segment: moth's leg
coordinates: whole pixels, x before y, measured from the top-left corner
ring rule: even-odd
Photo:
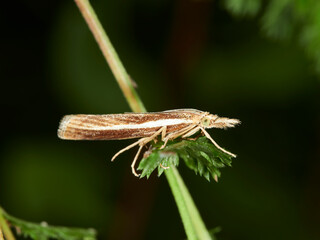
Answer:
[[[164,130],[163,127],[154,134],[152,136],[140,139],[134,143],[124,148],[118,152],[112,157],[111,161],[114,161],[116,157],[120,155],[122,153],[137,145],[141,144],[142,142],[146,142],[142,145],[144,145],[155,138],[157,136]],[[151,139],[151,140],[147,140],[150,139]],[[166,127],[165,128],[166,130]]]
[[[161,131],[161,141],[164,141],[164,139],[167,133],[166,130],[167,132],[167,126],[165,126],[160,129]],[[155,138],[153,139],[156,144],[157,140],[157,139]]]
[[[160,133],[161,135],[166,133],[166,131],[167,127],[165,126],[163,127],[162,127],[156,132],[152,135],[148,137],[143,138],[141,142],[144,142],[144,145],[153,140],[158,136],[159,136]]]
[[[183,135],[182,138],[186,138],[191,136],[200,130],[200,127],[194,127],[196,128],[192,129],[188,132]]]
[[[164,144],[159,148],[162,149],[166,146],[168,141],[169,141],[169,138],[167,138],[164,140]]]
[[[152,145],[149,145],[149,147],[144,153],[143,158],[145,158],[149,157],[149,156],[152,152],[152,147],[153,149]]]
[[[236,155],[224,149],[217,144],[211,137],[204,128],[200,127],[200,128],[205,135],[217,148],[233,157],[236,157]]]
[[[182,129],[175,132],[173,132],[167,135],[164,139],[164,144],[159,148],[162,149],[166,146],[168,141],[171,140],[172,140],[179,137],[189,131],[196,126],[193,125],[192,126],[188,126]]]
[[[190,130],[189,129],[192,127],[185,127],[187,128],[183,128],[182,130],[179,130],[175,132],[173,132],[169,134],[164,138],[164,142],[162,146],[161,145],[160,149],[164,149],[167,145],[168,141],[176,138],[180,136],[186,132]]]
[[[161,130],[161,140],[163,141],[164,138],[166,134],[167,126],[165,126],[161,128],[162,132]],[[153,139],[155,143],[158,141],[155,137],[154,139]]]
[[[175,132],[170,133],[167,137],[169,140],[172,140],[181,136],[182,136],[193,129],[194,128],[198,126],[191,125],[193,126],[188,126],[182,129]]]
[[[119,151],[112,157],[111,161],[114,161],[116,157],[120,155],[122,153],[139,144],[140,144],[140,142],[144,139],[141,139],[132,144],[124,148]]]
[[[161,140],[163,141],[166,135],[167,127],[168,126],[164,126],[162,131],[161,134]]]
[[[134,159],[131,165],[132,171],[133,174],[137,177],[141,176],[139,175],[141,174],[137,174],[135,170],[135,164],[142,149],[145,144],[141,144],[139,148],[137,153],[136,154]]]
[[[160,149],[163,149],[166,145],[169,140],[172,139],[176,138],[180,136],[186,132],[190,131],[194,126],[188,126],[188,127],[181,130],[179,130],[170,134],[165,138],[162,136],[162,142],[164,139],[164,144],[162,145]],[[171,167],[164,167],[160,162],[160,167],[164,169],[168,169]],[[198,128],[197,131],[199,130]]]
[[[135,170],[135,165],[137,161],[139,155],[143,147],[144,146],[148,143],[153,140],[161,133],[166,130],[166,126],[165,126],[161,128],[155,133],[151,136],[140,139],[138,143],[140,146],[136,155],[131,165],[132,171],[133,174],[138,177],[141,174],[137,174]]]
[[[160,162],[160,167],[164,169],[169,169],[171,167],[164,167]]]

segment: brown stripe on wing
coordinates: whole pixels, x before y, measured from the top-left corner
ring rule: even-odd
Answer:
[[[108,123],[107,126],[125,124],[134,124],[143,123],[151,121],[161,120],[168,119],[184,119],[188,120],[192,119],[199,118],[199,114],[194,113],[196,112],[181,111],[173,112],[175,111],[171,111],[169,112],[165,112],[143,113],[130,113],[118,114],[96,115],[85,115],[88,122],[97,121],[97,122],[102,121]]]
[[[95,125],[100,127],[107,126],[113,126],[127,124],[142,124],[146,122],[153,121],[168,119],[180,119],[191,120],[195,122],[199,121],[200,113],[194,111],[181,109],[179,110],[174,110],[166,112],[142,113],[130,113],[118,114],[96,115],[86,115],[82,114],[76,115],[68,115],[63,118],[60,127],[67,119],[69,125],[86,128],[94,128]]]
[[[118,120],[111,117],[109,117],[113,114],[107,115],[86,115],[81,114],[77,115],[69,115],[72,116],[70,120],[69,121],[69,125],[73,125],[82,126],[89,128],[93,128],[96,126],[103,127],[110,126],[119,125],[123,124],[123,122]]]
[[[171,125],[167,126],[167,130],[166,132],[167,134],[170,133],[180,130],[189,126],[191,125],[189,124],[181,123],[183,124]]]
[[[94,129],[94,126],[112,126],[112,121],[103,121],[98,117],[104,115],[67,115],[61,120],[60,125],[58,131],[58,137],[62,139],[77,140],[99,140],[126,139],[146,137],[150,136],[162,127],[134,129],[105,130],[100,130]],[[176,125],[172,125],[167,127],[167,133],[173,132],[183,128],[190,124],[178,124]]]
[[[76,140],[116,140],[125,139],[138,138],[150,136],[157,130],[160,128],[154,128],[142,129],[138,132],[136,129],[114,130],[97,130],[79,129],[72,127],[68,127],[63,133],[63,137],[60,133],[59,137],[63,139]]]
[[[102,127],[131,124],[142,124],[146,122],[153,121],[168,119],[187,119],[185,120],[193,119],[194,115],[185,113],[177,113],[171,112],[169,113],[161,112],[159,113],[133,113],[119,114],[97,115],[86,115],[82,114],[76,115],[67,115],[61,120],[60,125],[61,126],[68,122],[68,126],[69,125],[86,128],[93,128],[96,126]]]

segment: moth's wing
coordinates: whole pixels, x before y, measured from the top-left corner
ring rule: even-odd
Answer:
[[[169,133],[185,127],[193,123],[192,115],[187,116],[180,113],[170,112],[160,112],[156,113],[133,113],[119,114],[97,115],[67,115],[61,120],[58,132],[58,137],[62,139],[77,140],[104,140],[123,139],[138,138],[150,136],[162,127],[167,125],[167,133]]]
[[[139,113],[126,113],[124,114],[117,114],[95,115],[86,115],[82,114],[76,115],[70,115],[64,116],[60,122],[60,125],[58,131],[58,137],[62,139],[75,140],[108,140],[123,139],[138,138],[150,136],[160,128],[158,127],[150,127],[140,128],[141,124],[159,119],[163,119],[163,114]]]
[[[150,135],[153,129],[145,130],[144,132],[138,131],[135,129],[125,129],[124,131],[124,126],[131,125],[135,125],[142,122],[148,120],[140,114],[131,113],[129,114],[119,114],[97,115],[86,115],[82,114],[76,115],[68,115],[63,117],[60,123],[58,130],[58,137],[62,139],[77,140],[100,140],[123,139],[144,137]]]

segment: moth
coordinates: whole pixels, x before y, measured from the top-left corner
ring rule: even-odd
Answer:
[[[173,140],[179,137],[187,138],[193,135],[199,131],[207,137],[217,148],[233,157],[237,156],[219,146],[211,137],[205,129],[213,128],[224,129],[233,127],[241,122],[237,119],[230,119],[206,112],[194,109],[178,109],[160,112],[140,113],[108,114],[104,115],[87,115],[83,114],[73,115],[67,115],[62,118],[58,131],[58,137],[62,139],[75,140],[115,140],[141,138],[139,140],[122,149],[112,157],[112,162],[120,154],[135,146],[140,145],[131,165],[132,172],[135,176],[139,176],[135,170],[135,165],[143,146],[152,141],[156,141],[160,135],[163,144],[160,149],[164,148],[169,140]]]

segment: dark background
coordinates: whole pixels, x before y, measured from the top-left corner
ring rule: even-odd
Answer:
[[[159,111],[177,108],[195,108],[228,117],[239,118],[243,124],[229,131],[215,130],[208,131],[217,142],[238,155],[231,168],[224,168],[219,183],[209,182],[193,173],[181,163],[179,169],[208,228],[223,227],[217,239],[292,239],[320,239],[319,225],[320,205],[319,183],[320,179],[319,77],[302,49],[292,40],[276,41],[268,39],[261,33],[259,20],[255,18],[234,18],[216,1],[107,1],[97,0],[92,3],[98,15],[126,68],[138,86],[137,90],[149,111]],[[84,142],[61,141],[56,135],[59,120],[64,114],[79,113],[122,113],[130,110],[106,63],[76,6],[72,1],[21,1],[2,2],[0,18],[1,34],[1,94],[0,205],[14,216],[36,222],[45,221],[54,225],[92,227],[98,230],[100,239],[186,239],[183,227],[165,176],[158,178],[155,173],[149,180],[135,178],[131,173],[130,164],[136,150],[130,150],[111,163],[111,156],[132,141]]]

